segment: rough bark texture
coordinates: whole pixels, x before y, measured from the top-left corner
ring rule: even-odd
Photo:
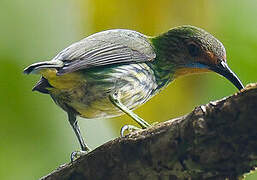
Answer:
[[[74,162],[60,167],[50,174],[40,180],[127,180],[164,180],[191,179],[199,180],[203,179],[214,180],[229,178],[230,179],[237,179],[247,172],[257,166],[257,84],[251,84],[241,92],[224,99],[210,103],[206,105],[195,108],[190,114],[158,124],[146,130],[139,131],[131,134],[123,138],[118,138],[105,144],[86,155],[78,159]]]

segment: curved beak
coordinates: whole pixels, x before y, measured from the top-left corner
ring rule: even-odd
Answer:
[[[210,67],[210,71],[211,70],[223,76],[236,86],[239,90],[243,89],[244,87],[242,83],[235,73],[232,71],[224,61],[221,61],[221,63],[212,67]]]

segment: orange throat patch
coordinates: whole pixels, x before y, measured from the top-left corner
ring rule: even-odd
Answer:
[[[178,77],[191,74],[202,73],[206,72],[210,72],[212,71],[206,68],[179,68],[181,69],[177,69],[174,74],[174,78],[178,78]]]

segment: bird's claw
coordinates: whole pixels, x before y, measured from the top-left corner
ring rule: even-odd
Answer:
[[[120,133],[121,137],[124,137],[126,135],[125,132],[128,131],[128,133],[135,132],[133,131],[139,130],[141,129],[137,127],[132,125],[124,125],[121,129]]]
[[[151,126],[154,126],[160,123],[156,121],[152,123]]]
[[[79,151],[74,151],[72,152],[70,157],[71,161],[72,162],[79,158],[80,157],[88,153],[88,151],[84,151],[78,150]]]

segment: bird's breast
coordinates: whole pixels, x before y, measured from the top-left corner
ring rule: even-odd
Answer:
[[[121,66],[116,69],[115,68],[115,73],[113,76],[114,78],[119,77],[116,79],[116,83],[115,88],[118,92],[120,96],[121,100],[122,103],[131,109],[133,109],[144,103],[151,97],[152,97],[154,91],[157,87],[157,86],[154,74],[152,70],[149,66],[144,63],[139,63],[141,64],[134,64]]]

